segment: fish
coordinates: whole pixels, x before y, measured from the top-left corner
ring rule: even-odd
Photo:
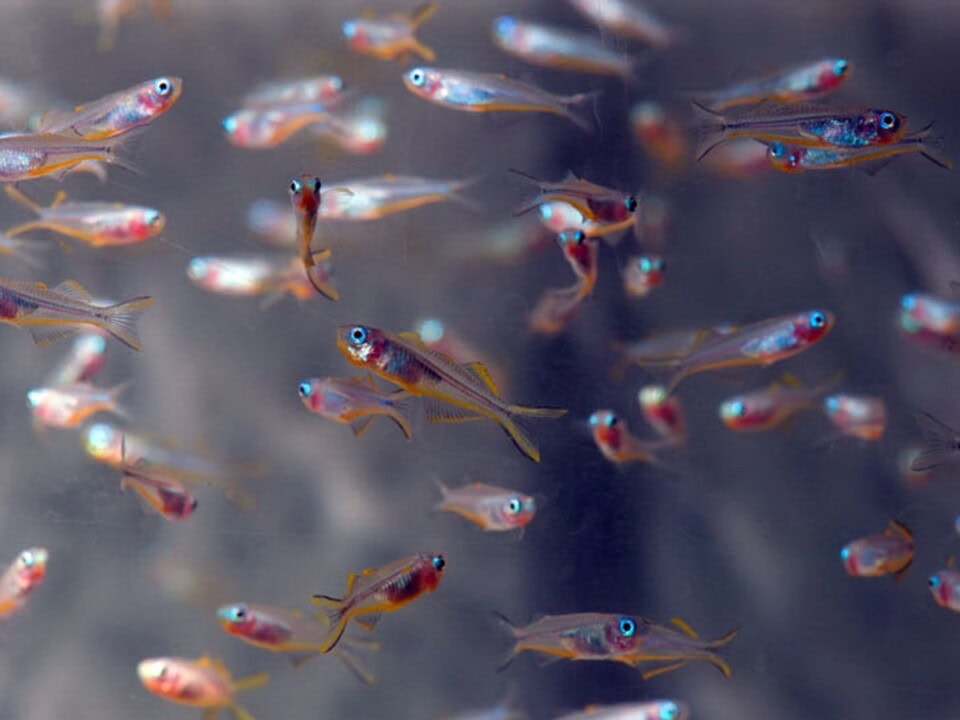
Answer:
[[[530,313],[528,325],[533,332],[544,335],[552,335],[564,331],[569,324],[578,314],[583,297],[581,289],[581,283],[577,282],[572,287],[546,289]]]
[[[628,258],[623,273],[623,284],[625,292],[632,297],[645,297],[662,283],[667,267],[666,261],[660,255],[641,255]]]
[[[852,63],[846,58],[828,57],[790,67],[759,77],[740,82],[723,89],[711,92],[695,93],[694,97],[701,103],[716,111],[722,111],[740,105],[749,105],[770,102],[784,104],[807,102],[818,98],[839,88],[852,75]]]
[[[632,434],[624,421],[613,410],[597,410],[591,414],[588,421],[595,444],[607,460],[618,464],[635,462],[661,464],[654,452],[665,444],[661,441],[651,442],[641,440]]]
[[[664,699],[650,701],[623,703],[612,705],[591,705],[580,711],[576,711],[559,716],[556,720],[688,720],[692,717],[690,707],[682,702]]]
[[[269,673],[263,672],[241,678],[235,680],[222,661],[207,655],[194,659],[175,657],[158,657],[144,659],[138,663],[137,670],[140,681],[148,691],[172,702],[206,709],[203,720],[213,720],[221,709],[229,709],[238,720],[254,720],[252,715],[237,703],[235,697],[236,693],[262,686],[269,680]]]
[[[668,394],[665,387],[661,385],[648,385],[640,388],[637,398],[645,420],[662,439],[674,445],[682,445],[686,440],[687,435],[685,414],[682,404],[677,396]]]
[[[632,228],[636,236],[639,232],[639,213],[633,213],[621,221],[608,223],[586,220],[576,208],[563,201],[542,203],[538,206],[538,213],[541,224],[550,232],[556,234],[573,229],[579,229],[589,238],[602,238],[610,245],[615,245],[620,238],[610,240],[610,236]]]
[[[534,497],[508,489],[477,482],[451,489],[438,481],[442,499],[435,507],[435,511],[444,511],[456,513],[488,532],[506,532],[524,528],[534,517],[536,510],[536,502]]]
[[[546,616],[526,626],[518,627],[501,615],[495,615],[513,643],[507,658],[507,664],[520,652],[530,651],[542,656],[547,663],[559,658],[577,661],[611,661],[623,663],[638,669],[645,663],[660,663],[656,666],[640,674],[644,680],[677,669],[691,661],[702,660],[711,663],[727,678],[733,673],[729,665],[717,651],[738,635],[738,628],[713,641],[704,641],[682,620],[675,618],[671,621],[680,631],[656,624],[646,618],[602,613],[577,613],[573,614]]]
[[[311,248],[322,198],[321,194],[322,186],[321,181],[317,177],[306,174],[295,177],[289,185],[291,205],[297,220],[297,235],[298,253],[308,278],[316,290],[325,297],[331,300],[339,300],[339,293],[322,271],[317,272],[316,268],[322,268],[325,261],[329,259],[331,252],[328,248],[313,253]]]
[[[330,626],[327,635],[318,645],[319,652],[328,652],[334,648],[342,637],[348,622],[352,620],[363,629],[372,631],[383,612],[392,612],[408,604],[422,595],[437,589],[447,564],[441,554],[430,552],[399,559],[377,568],[369,568],[359,574],[352,572],[348,574],[343,598],[336,598],[324,595],[314,595],[312,602],[326,614]]]
[[[704,119],[697,155],[699,161],[719,144],[731,138],[749,138],[765,142],[816,148],[852,150],[874,146],[890,145],[903,138],[908,131],[908,120],[905,115],[891,110],[859,107],[838,107],[814,104],[776,106],[729,117],[691,101],[695,110]]]
[[[183,82],[181,78],[173,76],[161,76],[77,106],[68,111],[49,111],[40,116],[36,130],[43,133],[72,134],[87,140],[106,139],[149,124],[165,113],[175,104],[182,94]]]
[[[940,606],[960,613],[960,569],[948,568],[931,575],[928,579],[927,584],[936,603]]]
[[[629,118],[633,135],[644,151],[657,165],[661,176],[668,182],[678,179],[684,172],[691,156],[691,150],[687,132],[662,104],[652,101],[644,101],[633,106]]]
[[[295,135],[309,126],[327,120],[331,111],[326,103],[302,103],[304,104],[275,106],[267,109],[251,108],[243,108],[223,119],[222,126],[230,143],[241,148],[256,150],[271,149],[289,140]]]
[[[632,58],[617,52],[599,38],[592,35],[555,26],[521,20],[511,15],[503,15],[494,19],[492,25],[493,42],[503,51],[532,64],[556,69],[619,77],[628,82],[635,80],[636,61]]]
[[[79,383],[90,383],[102,369],[105,363],[107,342],[103,335],[96,333],[82,333],[75,338],[68,353],[63,358],[45,378],[43,385],[49,387],[69,386]]]
[[[326,74],[267,81],[259,84],[244,96],[241,105],[246,109],[269,110],[277,107],[290,105],[295,106],[321,103],[329,107],[344,98],[345,84],[341,76]]]
[[[933,149],[927,141],[930,132],[928,128],[915,134],[906,136],[896,142],[883,145],[858,148],[809,147],[801,145],[788,144],[778,141],[769,143],[767,155],[770,165],[779,171],[791,173],[842,169],[854,166],[865,166],[868,172],[875,173],[896,157],[908,153],[918,153],[939,167],[948,170],[952,169],[952,163]]]
[[[7,235],[11,237],[37,230],[46,230],[76,239],[96,248],[122,246],[140,243],[159,234],[165,227],[166,219],[163,213],[153,208],[119,203],[65,201],[66,194],[60,191],[48,207],[42,207],[18,189],[6,186],[7,194],[20,202],[38,215],[37,219],[19,224],[7,230]]]
[[[370,374],[351,378],[329,377],[305,379],[298,384],[298,393],[305,407],[312,412],[328,419],[349,425],[356,436],[362,435],[378,415],[388,417],[398,426],[406,439],[412,439],[413,433],[406,411],[406,400],[409,396],[405,390],[386,392],[377,389]]]
[[[126,382],[109,389],[100,389],[84,383],[51,387],[39,387],[27,391],[27,402],[35,421],[41,426],[53,428],[75,428],[97,413],[105,412],[127,418],[127,411],[119,405],[118,397],[130,384]]]
[[[188,519],[198,507],[198,501],[185,483],[152,467],[142,460],[132,465],[126,464],[122,466],[121,490],[131,489],[138,494],[145,504],[166,519],[176,522]]]
[[[563,252],[564,256],[574,273],[576,278],[576,294],[581,300],[592,293],[596,285],[598,270],[598,258],[599,246],[595,239],[588,237],[584,230],[564,230],[557,235],[557,240]]]
[[[770,164],[768,147],[761,142],[750,138],[736,138],[721,144],[711,151],[702,164],[705,170],[716,176],[737,180],[749,179],[768,172],[772,169]]]
[[[342,325],[337,328],[337,346],[352,364],[364,367],[412,394],[426,398],[426,415],[431,422],[453,422],[486,417],[498,423],[524,455],[538,463],[540,458],[538,449],[518,422],[522,417],[555,418],[566,414],[566,409],[529,407],[510,403],[499,397],[497,389],[484,366],[476,362],[460,364],[443,354],[427,348],[415,333],[394,334],[362,325]]]
[[[34,268],[40,268],[44,266],[42,254],[48,247],[34,240],[10,237],[4,233],[0,232],[0,255],[4,255],[15,259],[27,266]]]
[[[289,204],[265,199],[259,199],[250,204],[247,213],[247,227],[269,245],[285,248],[296,247],[298,219],[291,214]]]
[[[0,579],[0,619],[8,617],[24,607],[30,594],[42,583],[46,575],[47,563],[49,555],[47,549],[40,547],[33,547],[22,551],[6,569]]]
[[[265,304],[269,304],[288,294],[300,301],[305,301],[318,295],[306,272],[301,260],[298,256],[245,254],[224,256],[204,256],[192,258],[188,263],[187,276],[198,286],[208,291],[231,296],[247,296],[262,295],[266,297]],[[332,283],[330,263],[328,258],[317,263],[313,269],[315,276],[325,278],[326,283]]]
[[[888,419],[886,405],[882,397],[845,394],[833,394],[823,399],[822,407],[826,416],[842,435],[873,441],[880,440],[885,431]]]
[[[411,12],[397,12],[379,17],[368,15],[352,18],[344,21],[341,27],[342,34],[349,48],[359,53],[380,59],[389,61],[408,58],[415,55],[428,62],[433,62],[436,56],[434,50],[420,42],[415,35],[420,26],[434,15],[439,8],[438,2],[426,2],[419,5]]]
[[[900,312],[904,322],[914,323],[935,333],[949,335],[960,335],[960,299],[938,297],[927,293],[916,292],[903,295],[900,302]]]
[[[0,182],[8,183],[24,181],[46,176],[60,181],[73,169],[80,164],[92,160],[119,166],[135,174],[140,171],[128,156],[130,143],[139,133],[138,128],[107,138],[90,140],[69,135],[49,133],[17,133],[0,136]]]
[[[388,135],[388,126],[386,120],[386,104],[377,97],[363,97],[345,106],[333,108],[327,118],[309,126],[309,131],[320,140],[331,143],[341,150],[354,155],[371,155],[383,149]]]
[[[930,414],[925,412],[921,412],[916,415],[917,422],[924,434],[926,443],[919,455],[912,462],[910,466],[911,471],[920,472],[931,470],[953,460],[960,451],[960,433],[940,421]]]
[[[325,613],[311,616],[300,611],[249,603],[233,603],[217,608],[217,619],[223,630],[247,643],[257,647],[286,655],[295,668],[321,654],[320,648],[329,631],[329,625]],[[366,684],[374,684],[375,677],[369,667],[370,655],[379,649],[379,642],[346,636],[330,652],[339,659]]]
[[[814,387],[804,387],[793,375],[785,374],[781,379],[764,388],[735,396],[725,400],[719,405],[719,417],[730,430],[756,432],[770,430],[780,425],[801,411],[811,408],[818,400],[836,384],[840,376],[833,377]]]
[[[635,0],[568,0],[571,6],[599,28],[648,45],[656,49],[665,49],[676,43],[683,35],[682,31],[664,22]]]
[[[351,221],[364,221],[381,219],[390,215],[423,206],[452,200],[468,206],[473,204],[460,195],[460,191],[476,182],[475,178],[459,180],[449,180],[387,174],[381,176],[344,181],[339,184],[346,192],[329,196],[325,195],[317,216],[324,220]]]
[[[515,211],[513,215],[520,215],[537,208],[545,203],[564,202],[577,210],[584,220],[606,223],[619,223],[628,219],[639,207],[638,201],[634,195],[602,186],[568,173],[564,179],[559,181],[546,181],[511,167],[510,172],[538,188],[534,198]]]
[[[451,109],[469,112],[536,112],[557,115],[567,119],[586,132],[593,132],[592,120],[573,110],[593,101],[599,92],[590,92],[565,96],[555,95],[536,86],[503,75],[462,70],[425,67],[416,67],[406,72],[403,78],[406,88],[415,95],[435,104]]]
[[[876,577],[890,574],[898,581],[902,581],[912,564],[914,555],[914,539],[911,531],[905,524],[893,519],[883,532],[855,540],[844,546],[840,552],[840,557],[847,573],[852,576],[867,577]]]
[[[91,326],[102,330],[131,349],[139,351],[142,347],[137,333],[136,322],[140,314],[153,303],[153,297],[139,297],[112,305],[103,306],[94,304],[88,292],[75,280],[66,280],[52,289],[41,283],[33,283],[0,278],[0,321],[28,328],[36,344],[42,346],[75,333],[85,326]]]

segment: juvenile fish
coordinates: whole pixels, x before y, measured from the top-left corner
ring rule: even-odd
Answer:
[[[442,501],[435,506],[435,510],[453,512],[481,527],[484,531],[505,532],[523,528],[532,520],[536,511],[535,499],[531,496],[508,489],[481,483],[475,483],[455,488],[449,488],[438,482],[442,497]]]
[[[386,174],[381,176],[344,181],[338,184],[347,192],[324,194],[323,202],[318,211],[319,217],[325,220],[360,221],[374,220],[422,206],[453,200],[470,206],[470,202],[460,196],[460,191],[474,183],[476,179],[448,180]]]
[[[619,223],[628,219],[637,209],[639,204],[635,196],[594,183],[569,173],[563,180],[554,182],[546,181],[515,169],[509,169],[512,173],[538,188],[538,193],[531,201],[515,211],[515,215],[523,214],[546,203],[563,202],[575,208],[585,220],[606,223]]]
[[[439,8],[438,2],[427,2],[418,6],[411,12],[398,12],[380,17],[364,16],[349,19],[342,24],[342,33],[349,47],[356,52],[384,60],[394,60],[406,58],[415,55],[428,62],[432,62],[436,58],[433,50],[419,41],[415,34],[421,25],[433,16]]]
[[[744,81],[723,89],[694,95],[699,102],[717,111],[725,110],[739,105],[760,103],[766,101],[784,104],[806,102],[822,96],[840,87],[852,74],[851,62],[844,58],[824,58],[816,61],[793,66],[770,74]]]
[[[906,575],[913,561],[915,544],[911,530],[903,523],[893,520],[882,533],[875,534],[850,542],[841,549],[840,556],[846,571],[849,575],[863,577],[875,577],[891,574],[897,581],[901,581]]]
[[[60,428],[72,428],[76,427],[97,413],[106,412],[123,417],[127,416],[126,410],[119,405],[118,397],[128,387],[129,383],[123,383],[109,389],[96,388],[87,384],[79,383],[71,385],[35,388],[27,392],[27,403],[36,422],[45,427]]]
[[[351,378],[310,378],[299,383],[298,392],[305,407],[312,412],[328,419],[349,425],[356,436],[363,435],[378,414],[392,419],[409,441],[413,434],[406,412],[404,400],[410,396],[404,390],[385,392],[377,388],[370,375]]]
[[[47,549],[35,547],[22,551],[17,557],[6,569],[0,579],[0,619],[6,618],[24,607],[30,594],[41,584],[45,577],[48,557]]]
[[[655,451],[664,445],[663,441],[653,442],[643,441],[633,435],[623,420],[613,410],[599,410],[592,413],[589,418],[589,426],[595,443],[605,458],[617,464],[635,462],[659,464]]]

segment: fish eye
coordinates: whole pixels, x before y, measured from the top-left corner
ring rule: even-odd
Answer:
[[[662,706],[660,714],[660,720],[677,720],[680,716],[680,710],[677,704],[671,701],[666,701]]]
[[[424,71],[419,68],[411,70],[408,74],[409,81],[414,85],[419,87],[424,84],[426,79],[426,75]]]
[[[849,547],[843,547],[840,552],[840,556],[841,560],[846,561],[850,555],[850,551]]]
[[[929,587],[934,590],[940,586],[941,580],[939,575],[934,575],[929,577],[927,582]]]
[[[20,557],[20,561],[22,565],[26,568],[31,568],[34,564],[35,561],[33,553],[28,550],[21,553]]]
[[[783,158],[785,154],[785,146],[779,142],[775,142],[769,145],[768,152],[771,158],[778,159]]]
[[[354,344],[359,345],[364,343],[367,341],[368,335],[367,329],[362,326],[355,326],[349,330],[349,335],[350,339]]]
[[[844,59],[840,59],[835,62],[833,69],[834,74],[838,76],[844,75],[847,71],[849,67],[849,63]]]
[[[312,393],[312,384],[306,381],[301,381],[298,386],[298,392],[301,398],[305,398],[309,397]]]
[[[291,193],[296,194],[300,192],[302,188],[302,185],[299,179],[294,179],[290,185],[290,189]]]
[[[357,29],[357,24],[355,20],[348,20],[343,22],[342,27],[342,31],[343,35],[347,38],[352,38],[356,35]]]
[[[507,511],[512,514],[515,514],[520,512],[522,508],[522,504],[519,498],[513,497],[508,501],[507,506]]]
[[[831,414],[836,413],[840,408],[840,399],[836,396],[828,396],[824,401],[824,406],[827,412]]]
[[[630,196],[625,199],[624,204],[626,208],[630,213],[635,212],[638,206],[638,201],[634,196]]]
[[[577,230],[572,233],[572,238],[574,242],[578,245],[582,245],[586,240],[586,235],[584,231],[581,230]]]
[[[243,620],[246,616],[246,609],[242,606],[235,606],[232,610],[232,615],[235,620]]]
[[[160,222],[161,216],[160,212],[155,210],[151,210],[146,213],[146,221],[149,226],[155,226]]]
[[[321,181],[317,177],[313,178],[313,189],[314,193],[320,193],[321,189]]]
[[[161,78],[156,80],[154,84],[154,91],[159,95],[164,96],[170,93],[172,89],[172,84],[165,78]]]
[[[439,554],[432,557],[431,561],[434,568],[438,571],[443,571],[446,563],[442,555]]]
[[[198,500],[194,498],[190,504],[190,508],[191,512],[195,511],[197,509],[198,505]]]
[[[494,30],[497,35],[502,36],[510,36],[516,28],[517,22],[515,18],[511,16],[500,16],[494,22]]]
[[[632,637],[635,633],[637,628],[636,623],[632,618],[626,617],[620,617],[618,624],[618,629],[621,635],[625,637]]]
[[[616,426],[620,420],[615,414],[611,413],[605,418],[605,424],[608,428],[612,428]]]
[[[746,412],[746,408],[745,404],[741,401],[735,401],[729,405],[730,411],[731,414],[736,417],[743,417]]]
[[[898,124],[898,120],[894,113],[887,111],[880,113],[879,119],[880,127],[885,130],[894,130]]]
[[[808,322],[812,328],[817,329],[825,327],[826,323],[826,317],[821,311],[815,311],[809,314]]]

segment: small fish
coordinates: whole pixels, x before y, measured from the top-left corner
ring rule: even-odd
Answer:
[[[258,85],[243,98],[242,107],[251,109],[268,110],[281,106],[291,105],[295,106],[322,103],[328,106],[332,106],[343,97],[345,86],[341,77],[334,75],[318,75],[312,76],[268,81]]]
[[[838,378],[832,378],[815,387],[804,387],[792,375],[786,374],[782,379],[764,388],[730,398],[720,404],[719,417],[730,430],[755,432],[771,430],[803,410],[809,409],[832,387],[836,384]]]
[[[886,406],[882,397],[842,394],[835,394],[824,398],[822,408],[827,417],[842,435],[873,441],[879,440],[884,434],[888,418]]]
[[[562,181],[546,181],[515,169],[509,171],[538,188],[537,196],[513,213],[518,215],[537,208],[545,203],[563,202],[575,208],[585,220],[606,223],[619,223],[629,219],[639,206],[636,197],[627,193],[605,187],[577,177],[570,172]]]
[[[224,631],[256,647],[285,654],[296,668],[323,653],[319,649],[329,633],[329,625],[325,613],[318,613],[315,618],[299,611],[248,603],[236,603],[222,606],[217,611],[217,618]],[[365,683],[373,685],[375,678],[369,667],[370,655],[380,647],[377,642],[344,636],[331,652],[336,656]]]
[[[960,300],[942,298],[926,293],[909,293],[902,297],[900,303],[901,318],[905,324],[912,323],[938,334],[951,335],[960,335]]]
[[[662,283],[667,267],[666,261],[660,255],[641,255],[628,258],[623,274],[623,283],[625,292],[632,297],[645,297]]]
[[[305,407],[312,412],[328,419],[349,425],[356,436],[363,435],[378,414],[392,419],[408,440],[412,438],[413,432],[406,414],[404,400],[409,396],[405,390],[386,392],[377,389],[370,375],[351,378],[310,378],[299,383],[298,392]]]
[[[546,289],[530,313],[528,324],[532,332],[544,335],[553,335],[564,331],[569,324],[578,314],[583,297],[580,288],[579,282],[570,287]]]
[[[713,149],[703,161],[702,166],[712,174],[725,178],[737,180],[749,179],[771,171],[768,147],[761,142],[750,138],[736,138],[722,144]]]
[[[928,413],[922,412],[916,415],[916,419],[925,436],[926,444],[921,453],[913,461],[910,466],[911,470],[920,472],[934,469],[954,459],[960,451],[960,433],[941,422]]]
[[[641,364],[666,365],[676,368],[676,373],[668,385],[668,391],[672,393],[683,380],[700,372],[731,367],[754,365],[766,366],[793,356],[807,349],[827,335],[834,325],[834,316],[830,312],[818,309],[787,316],[778,317],[741,326],[727,332],[719,332],[712,330],[701,331],[689,350],[679,356],[654,357],[641,361],[635,355],[632,360]]]
[[[504,51],[529,63],[550,68],[619,77],[629,82],[635,79],[635,60],[615,51],[595,36],[554,26],[520,20],[514,16],[504,15],[494,19],[492,26],[493,41]]]
[[[742,82],[718,91],[694,94],[698,101],[716,111],[722,111],[739,105],[756,104],[766,101],[784,104],[806,102],[822,96],[840,87],[852,74],[851,62],[843,58],[825,58],[812,62],[806,63]]]
[[[665,387],[661,385],[649,385],[641,388],[638,392],[638,401],[645,420],[662,439],[674,445],[682,445],[686,440],[687,435],[685,414],[681,402],[677,396],[668,394]]]
[[[302,301],[315,297],[317,293],[306,273],[301,259],[295,256],[253,255],[236,255],[232,256],[206,256],[192,258],[188,264],[187,275],[197,285],[203,289],[223,295],[240,296],[266,295],[267,304],[288,294]],[[314,268],[315,275],[329,279],[330,272],[329,258],[318,263]]]
[[[692,101],[694,109],[706,120],[701,129],[701,139],[696,158],[700,160],[719,144],[731,138],[750,138],[770,143],[834,150],[838,148],[849,150],[892,144],[904,137],[908,128],[907,117],[891,110],[867,108],[846,108],[815,104],[778,106],[750,112],[730,118]]]
[[[433,422],[452,422],[485,417],[498,422],[524,456],[538,462],[540,458],[538,449],[518,422],[521,417],[553,418],[562,416],[567,410],[551,408],[536,408],[508,403],[499,397],[497,390],[484,365],[474,362],[460,365],[444,354],[428,349],[415,333],[402,333],[398,335],[361,325],[345,325],[337,327],[337,346],[352,364],[364,367],[383,378],[399,386],[411,394],[425,397],[427,418]]]
[[[409,70],[403,77],[404,84],[412,93],[435,104],[452,109],[470,112],[537,112],[557,115],[566,118],[586,132],[591,132],[593,128],[591,121],[572,110],[591,101],[597,96],[596,92],[562,96],[552,94],[536,86],[512,79],[504,75],[447,69],[419,67]]]
[[[668,25],[634,0],[568,0],[571,6],[600,28],[660,49],[664,49],[674,44],[682,34],[679,30]]]
[[[36,131],[44,133],[74,134],[87,140],[95,140],[109,138],[151,123],[171,108],[181,95],[183,84],[182,78],[171,76],[162,76],[77,106],[69,111],[49,111],[40,117]]]
[[[97,413],[106,412],[124,417],[128,415],[118,402],[119,395],[128,387],[129,383],[123,383],[109,389],[99,389],[83,383],[63,386],[34,388],[27,392],[27,403],[36,422],[41,426],[53,428],[72,428],[76,427]]]
[[[449,488],[438,482],[442,497],[441,502],[435,506],[434,510],[453,512],[481,527],[484,531],[505,532],[524,528],[533,518],[536,511],[535,499],[531,496],[511,490],[482,483],[475,483],[455,488]]]
[[[615,463],[622,463],[637,462],[658,464],[659,462],[654,453],[658,448],[663,446],[663,442],[645,442],[632,435],[625,422],[612,410],[599,410],[592,413],[589,418],[589,425],[595,443],[605,458]]]
[[[180,480],[151,468],[149,464],[141,461],[133,465],[122,465],[121,490],[131,489],[138,494],[146,506],[151,508],[167,520],[178,522],[188,519],[198,507],[198,502],[188,487]]]
[[[468,205],[472,204],[460,196],[460,191],[474,183],[476,179],[448,180],[386,174],[381,176],[345,181],[339,183],[346,192],[325,197],[318,213],[323,220],[358,221],[377,220],[396,213],[431,204],[453,200]]]
[[[554,720],[688,720],[692,717],[690,707],[684,703],[672,700],[657,700],[653,701],[626,703],[611,705],[592,705],[580,711],[562,715]]]
[[[867,167],[869,172],[877,172],[897,156],[909,153],[918,153],[941,168],[948,170],[952,169],[952,163],[933,149],[927,141],[929,134],[929,128],[915,134],[906,136],[899,140],[885,145],[856,148],[812,147],[784,143],[779,141],[771,142],[768,148],[767,157],[771,166],[779,171],[791,173],[842,169],[860,165]]]
[[[599,246],[595,240],[587,236],[583,230],[565,230],[557,234],[557,240],[563,252],[565,258],[576,276],[576,294],[582,299],[592,294],[596,284],[598,272],[598,256]]]
[[[560,201],[540,203],[538,213],[542,226],[555,235],[574,228],[583,231],[588,238],[604,238],[609,245],[615,245],[618,239],[611,240],[610,236],[628,229],[633,228],[635,235],[638,231],[638,219],[639,213],[633,213],[621,221],[608,223],[588,220],[583,217],[579,210],[566,202]]]
[[[867,577],[875,577],[892,574],[897,581],[901,581],[907,573],[914,557],[914,539],[909,527],[893,519],[883,532],[855,540],[844,546],[840,552],[840,557],[847,573],[852,576]]]
[[[42,207],[18,189],[7,186],[7,194],[20,202],[37,214],[38,218],[12,227],[6,233],[11,237],[35,230],[46,230],[73,238],[97,248],[132,245],[140,243],[159,234],[165,228],[166,217],[156,209],[119,203],[65,201],[65,193],[59,192],[49,207]]]
[[[669,182],[679,178],[685,170],[691,154],[691,150],[687,133],[677,120],[670,115],[665,107],[658,102],[646,101],[635,105],[630,112],[630,124],[634,135],[644,151],[657,165],[662,176]]]
[[[302,175],[292,179],[289,189],[291,203],[297,222],[297,233],[298,253],[308,278],[318,292],[329,299],[338,300],[339,294],[335,287],[327,281],[323,273],[316,270],[330,257],[331,253],[329,249],[313,252],[311,248],[316,227],[317,217],[321,203],[321,181],[316,176]]]
[[[280,203],[272,200],[260,199],[250,204],[247,213],[247,227],[268,244],[284,248],[296,247],[298,222],[296,217],[290,213],[290,205],[286,203]]]
[[[48,551],[43,548],[34,547],[22,551],[17,557],[6,569],[0,579],[0,619],[5,618],[23,608],[27,601],[29,595],[41,584],[45,577],[48,557]]]
[[[54,369],[48,374],[43,384],[48,387],[58,387],[91,382],[102,369],[105,363],[106,351],[107,344],[104,336],[96,333],[82,333],[75,338],[68,353]]]
[[[348,19],[342,25],[342,34],[351,50],[362,54],[389,61],[406,58],[415,55],[428,62],[435,61],[435,54],[433,50],[419,41],[415,35],[420,26],[434,15],[440,6],[437,2],[427,2],[418,6],[411,12],[397,12],[381,17],[364,16]]]
[[[960,613],[960,569],[948,568],[940,571],[929,577],[927,583],[935,602],[940,606]]]
[[[335,598],[323,595],[313,595],[312,603],[327,613],[330,628],[326,637],[319,645],[319,652],[328,652],[336,646],[351,619],[363,629],[372,630],[384,612],[392,612],[408,604],[425,593],[434,591],[442,578],[446,563],[442,555],[435,553],[421,553],[417,555],[397,560],[380,567],[367,569],[358,574],[354,572],[348,574],[343,598]]]
[[[717,651],[732,640],[739,631],[734,630],[715,640],[702,641],[687,624],[678,618],[671,620],[681,631],[656,624],[645,618],[597,613],[575,614],[546,616],[524,627],[517,627],[501,616],[497,616],[513,643],[507,662],[521,652],[530,651],[545,656],[547,662],[555,659],[615,661],[639,668],[641,664],[654,662],[662,664],[641,673],[644,680],[676,669],[692,661],[703,660],[713,664],[726,678],[731,675],[730,667]]]
[[[309,129],[318,139],[332,143],[342,151],[355,155],[368,155],[378,152],[384,147],[388,133],[388,126],[386,120],[386,107],[384,101],[374,97],[364,97],[346,106],[332,109],[327,119],[311,125]]]
[[[90,140],[80,137],[49,133],[7,134],[0,137],[0,182],[9,183],[23,181],[45,176],[60,180],[79,164],[92,160],[119,166],[135,173],[140,172],[127,156],[128,142],[140,132],[135,129],[107,138]]]
[[[92,326],[105,331],[113,337],[134,350],[142,350],[135,323],[138,317],[153,301],[153,297],[141,297],[108,306],[94,305],[88,292],[77,281],[69,280],[49,289],[44,283],[31,283],[0,278],[0,321],[28,328],[37,345],[44,345],[79,331],[82,326]]]
[[[276,106],[268,109],[244,108],[228,116],[221,121],[228,140],[231,144],[247,149],[259,150],[273,148],[285,142],[308,126],[328,120],[330,107],[323,103],[303,103],[305,104]]]
[[[230,709],[238,720],[254,720],[252,715],[235,701],[235,693],[264,685],[269,679],[269,674],[264,672],[238,679],[234,679],[223,663],[217,659],[205,655],[195,660],[178,657],[162,657],[143,659],[137,666],[138,676],[147,690],[167,700],[177,703],[206,709],[203,720],[213,720],[221,709]]]

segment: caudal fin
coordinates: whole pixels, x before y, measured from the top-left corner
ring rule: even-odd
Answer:
[[[339,291],[333,286],[330,270],[329,259],[331,252],[328,248],[311,254],[312,263],[306,267],[307,276],[311,283],[318,293],[331,300],[336,301],[339,299]]]
[[[375,683],[376,678],[371,666],[374,653],[379,650],[380,644],[374,640],[365,640],[349,637],[345,637],[332,652],[345,666],[366,684],[371,685]]]
[[[505,616],[499,612],[493,611],[492,615],[500,631],[504,641],[505,649],[505,653],[503,658],[498,666],[498,672],[504,670],[520,652],[518,640],[519,631],[517,627]]]
[[[702,160],[709,152],[726,139],[726,119],[722,114],[715,111],[695,100],[691,100],[691,105],[700,121],[699,130],[699,138],[697,150],[697,161]]]
[[[104,308],[105,313],[100,326],[118,340],[127,346],[139,352],[142,348],[136,324],[140,316],[145,309],[152,305],[153,301],[151,296],[137,298]]]
[[[586,132],[592,134],[595,129],[593,117],[593,103],[603,92],[599,90],[593,91],[560,98],[560,113],[569,119]]]
[[[329,628],[328,633],[320,644],[319,651],[324,653],[329,652],[335,647],[342,637],[349,619],[343,612],[343,600],[323,595],[314,595],[310,602],[323,612],[323,621],[328,622]]]
[[[509,412],[500,418],[500,423],[504,430],[520,451],[526,456],[535,462],[540,462],[540,452],[529,435],[529,430],[523,426],[521,418],[525,417],[546,418],[557,418],[566,414],[566,409],[554,408],[537,408],[518,405],[510,406]]]
[[[910,469],[915,472],[921,472],[931,470],[951,460],[960,450],[960,437],[956,431],[938,420],[928,413],[922,412],[917,414],[916,418],[925,436],[927,444],[911,464]]]

